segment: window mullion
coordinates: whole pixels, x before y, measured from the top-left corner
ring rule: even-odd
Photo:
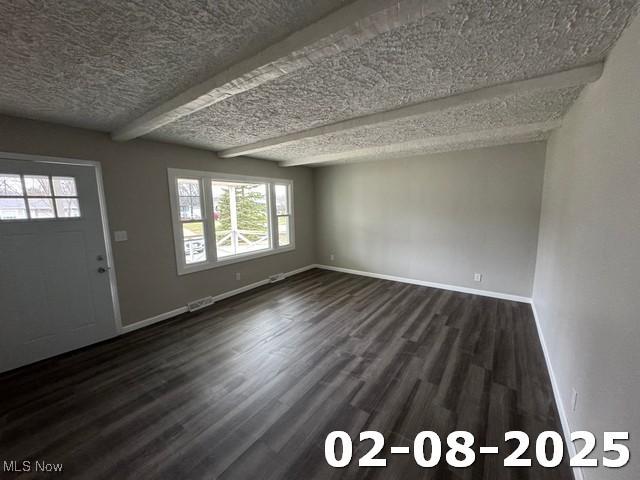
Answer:
[[[268,183],[269,197],[269,217],[271,244],[271,248],[275,250],[279,248],[278,227],[278,220],[276,200],[275,193],[275,183]]]
[[[295,237],[294,216],[293,193],[293,183],[288,183],[287,194],[287,203],[288,223],[289,247],[295,247]]]
[[[237,211],[237,207],[236,186],[229,186],[229,207],[231,230],[231,239],[234,255],[238,253],[238,236]]]
[[[53,205],[54,210],[54,214],[56,218],[60,218],[58,211],[57,203],[55,199],[56,199],[56,196],[53,188],[52,177],[48,175],[48,181],[51,194],[51,198]]]
[[[23,192],[23,199],[25,206],[27,215],[27,219],[31,219],[30,207],[27,195],[26,184],[24,179],[24,175],[20,174],[20,176]]]
[[[181,262],[184,267],[188,265],[187,261],[186,246],[186,239],[184,233],[184,225],[188,221],[181,220],[178,214],[177,222],[178,220],[181,251]]]
[[[20,182],[22,185],[22,200],[24,203],[24,207],[27,211],[27,220],[31,220],[31,212],[29,208],[29,200],[27,197],[27,186],[25,182],[24,184],[24,175],[20,174]]]
[[[290,215],[291,213],[291,187],[292,186],[288,185],[286,187],[286,199],[287,215]]]
[[[207,262],[213,262],[217,261],[217,250],[215,228],[215,223],[213,215],[213,197],[211,189],[211,178],[206,177],[202,179],[201,191],[202,189],[201,201],[204,205],[201,204],[201,212],[203,212],[203,225],[205,237],[205,241],[207,256]]]

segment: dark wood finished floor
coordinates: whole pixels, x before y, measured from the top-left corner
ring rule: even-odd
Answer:
[[[566,461],[558,468],[502,468],[502,457],[511,450],[503,440],[505,430],[524,430],[534,439],[541,430],[561,431],[549,381],[530,306],[514,302],[313,269],[286,280],[226,300],[196,315],[186,315],[129,334],[117,339],[0,376],[0,460],[40,460],[64,464],[64,478],[109,479],[137,478],[306,479],[318,478],[399,479],[573,479]],[[411,455],[390,455],[389,446],[413,446],[413,439],[420,430],[435,430],[443,439],[453,430],[468,430],[476,436],[476,446],[500,446],[500,455],[479,455],[471,468],[455,469],[442,464],[433,470],[417,467]],[[324,462],[324,439],[331,430],[346,430],[354,440],[354,459],[348,468],[333,469]],[[387,468],[359,468],[356,461],[371,444],[359,445],[358,432],[376,429],[384,434]],[[530,448],[526,457],[536,459]],[[4,471],[1,478],[14,478]]]

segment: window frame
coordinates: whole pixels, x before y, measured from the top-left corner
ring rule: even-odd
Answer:
[[[168,173],[169,192],[173,233],[177,270],[178,275],[183,275],[295,250],[295,241],[293,179],[262,177],[194,170],[169,168]],[[221,259],[217,258],[213,197],[211,185],[213,182],[263,183],[267,185],[267,201],[270,244],[269,248],[258,251],[234,255]],[[189,264],[185,260],[184,244],[182,226],[185,222],[181,220],[177,184],[178,179],[193,179],[199,181],[202,218],[206,257],[205,261]],[[279,246],[278,223],[278,217],[276,208],[275,189],[275,184],[288,186],[289,210],[289,229],[290,243],[285,246]]]
[[[75,176],[67,175],[58,175],[38,173],[14,173],[0,172],[0,175],[9,175],[19,176],[22,190],[22,195],[0,195],[1,199],[23,199],[27,216],[24,218],[14,218],[0,219],[1,223],[15,222],[30,223],[28,222],[75,221],[84,220],[83,209],[81,205],[77,182]],[[27,190],[25,177],[47,177],[50,193],[50,195],[30,195]],[[53,210],[53,216],[47,217],[32,217],[31,208],[29,202],[30,199],[51,199]],[[53,177],[60,178],[69,178],[73,179],[76,189],[75,195],[59,195],[55,193],[53,182]],[[60,216],[57,200],[61,199],[75,199],[78,204],[78,209],[79,215],[75,216]]]
[[[184,236],[184,224],[202,223],[205,258],[206,262],[209,258],[209,247],[210,239],[206,231],[205,216],[208,213],[204,211],[203,184],[200,179],[192,176],[180,176],[175,179],[174,185],[176,189],[175,193],[175,197],[177,208],[177,220],[178,224],[173,226],[175,231],[176,229],[181,242],[180,247],[182,251],[182,262],[185,267],[188,267],[201,264],[201,262],[186,263],[186,254],[184,248],[185,239]],[[200,205],[200,219],[192,218],[184,220],[181,217],[180,196],[178,192],[177,183],[178,179],[183,180],[194,180],[197,182],[199,193],[198,197]],[[188,198],[194,198],[191,194]]]
[[[272,189],[273,191],[273,199],[275,206],[273,211],[275,215],[274,230],[275,234],[278,238],[279,243],[279,219],[282,217],[286,217],[288,221],[289,233],[289,244],[283,246],[283,248],[287,246],[292,243],[292,227],[291,227],[293,220],[292,203],[293,187],[292,183],[275,182]],[[275,191],[277,186],[284,186],[286,189],[287,209],[287,213],[278,213],[277,208],[276,195]]]

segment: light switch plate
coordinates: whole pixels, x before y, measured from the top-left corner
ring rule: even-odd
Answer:
[[[114,231],[114,240],[117,242],[121,242],[126,241],[128,240],[127,231]]]

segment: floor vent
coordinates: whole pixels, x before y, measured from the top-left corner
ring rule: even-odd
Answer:
[[[275,274],[268,277],[268,278],[271,284],[272,283],[283,280],[285,278],[285,274],[283,273],[277,273],[279,274]]]
[[[188,303],[187,306],[189,311],[191,312],[196,311],[211,305],[215,302],[213,297],[212,296],[208,296]]]

